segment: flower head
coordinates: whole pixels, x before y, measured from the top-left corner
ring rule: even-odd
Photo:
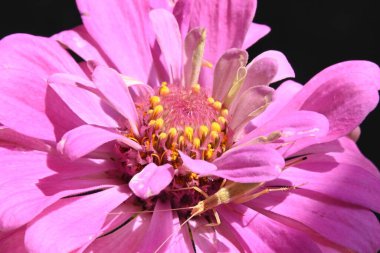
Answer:
[[[245,49],[270,30],[265,26],[251,23],[256,7],[256,1],[243,1],[232,4],[228,1],[193,1],[161,2],[160,9],[146,1],[111,1],[77,0],[84,26],[46,38],[24,35],[12,35],[0,41],[0,87],[1,113],[0,148],[2,165],[0,199],[1,242],[6,253],[13,250],[39,252],[126,252],[185,251],[276,252],[302,250],[316,252],[328,250],[370,252],[379,249],[380,227],[370,210],[380,211],[379,200],[376,194],[380,187],[378,171],[357,149],[353,141],[347,137],[377,104],[380,75],[379,67],[371,62],[353,61],[337,64],[319,73],[304,86],[287,80],[276,90],[269,87],[270,83],[294,76],[294,72],[282,53],[275,51],[264,52],[249,63]],[[64,51],[65,46],[84,59],[79,65]]]

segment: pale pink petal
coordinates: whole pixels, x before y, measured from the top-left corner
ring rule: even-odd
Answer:
[[[244,92],[240,97],[235,99],[231,106],[230,114],[233,115],[229,123],[229,128],[230,126],[236,135],[249,121],[263,112],[272,100],[272,94],[275,92],[272,88],[264,86],[260,86],[256,87],[252,87]]]
[[[61,43],[65,46],[70,49],[74,52],[84,60],[86,61],[93,60],[103,65],[107,65],[106,61],[103,58],[96,48],[88,41],[82,35],[76,28],[72,30],[66,30],[52,36],[52,39],[54,39]],[[82,27],[80,30],[84,30]]]
[[[3,126],[0,126],[0,141],[2,144],[6,143],[15,148],[21,149],[22,148],[35,150],[44,151],[48,151],[52,148],[49,145],[42,141],[41,140],[26,136],[22,134],[18,133],[13,130]]]
[[[204,50],[206,37],[206,33],[205,29],[199,28],[195,28],[188,33],[184,41],[184,51],[185,55],[184,72],[184,84],[186,88],[191,88],[191,85],[198,84],[200,71],[202,66]]]
[[[87,123],[102,126],[115,128],[119,126],[116,120],[118,114],[96,94],[86,89],[76,85],[76,81],[70,78],[65,78],[61,76],[53,76],[51,80],[49,80],[49,84],[53,89],[59,96],[68,106],[72,111],[76,113],[79,117]]]
[[[251,23],[248,30],[243,43],[242,47],[243,49],[247,49],[269,33],[271,29],[268,26],[260,24],[255,23]]]
[[[263,53],[254,58],[247,66],[247,76],[242,87],[241,91],[243,92],[249,88],[253,86],[264,85],[268,85],[283,79],[295,77],[295,73],[287,59],[285,55],[278,51],[271,50]]]
[[[163,202],[159,200],[156,203],[156,204],[149,228],[141,245],[140,252],[142,253],[161,252],[165,252],[166,249],[168,249],[169,245],[168,241],[170,240],[170,236],[172,236],[174,231],[173,224],[173,215],[171,211],[162,211],[167,210],[171,208],[170,201]]]
[[[228,94],[233,85],[235,85],[235,80],[239,79],[244,78],[244,73],[242,68],[246,65],[248,58],[247,52],[239,49],[230,49],[224,53],[218,61],[215,68],[213,85],[212,90],[212,97],[217,100],[223,102]],[[201,85],[205,85],[205,83],[201,83]]]
[[[95,240],[97,236],[101,235],[101,228],[107,216],[113,209],[128,199],[131,194],[126,187],[116,187],[86,196],[62,199],[42,212],[28,227],[26,231],[25,240],[27,248],[32,251],[45,252],[69,252],[74,250],[89,242]]]
[[[186,225],[186,223],[184,226],[180,227],[181,224],[179,219],[175,212],[173,218],[173,231],[174,233],[170,240],[171,241],[167,241],[168,247],[164,252],[174,253],[181,252],[193,252],[193,246],[191,241],[191,237],[189,233],[189,231]]]
[[[103,237],[98,237],[84,252],[90,253],[95,252],[122,252],[127,249],[131,252],[137,252],[140,247],[141,241],[144,240],[146,234],[149,227],[149,218],[147,214],[139,214],[138,216],[116,231],[110,234]]]
[[[25,231],[25,227],[21,228],[13,231],[0,233],[0,238],[1,252],[4,253],[28,253],[28,252],[23,242],[24,240]]]
[[[148,14],[149,8],[149,3],[144,1],[127,1],[117,0],[113,1],[93,0],[76,0],[78,7],[82,16],[82,20],[88,32],[99,44],[102,49],[110,59],[116,66],[120,72],[129,76],[142,80],[146,83],[148,79],[149,74],[152,70],[152,58],[149,45],[151,33],[148,26],[149,22]]]
[[[213,164],[209,162],[202,160],[195,160],[191,158],[182,152],[178,151],[181,157],[183,163],[182,166],[186,169],[193,172],[198,174],[201,176],[212,175],[217,169],[217,167]]]
[[[133,176],[128,185],[135,195],[143,199],[146,199],[153,196],[157,195],[170,184],[174,176],[174,169],[170,164],[166,164],[158,166],[152,162],[145,167],[138,173]]]
[[[179,84],[181,80],[182,74],[182,61],[183,54],[182,45],[182,41],[179,29],[178,24],[175,18],[169,11],[162,9],[156,9],[149,12],[150,19],[152,23],[153,29],[156,35],[156,38],[159,45],[164,58],[167,65],[166,68],[170,78],[169,82]]]
[[[368,210],[356,206],[348,205],[333,200],[325,195],[314,193],[316,192],[298,189],[296,194],[292,194],[281,192],[274,193],[265,195],[250,202],[251,207],[257,206],[301,222],[326,238],[338,244],[352,249],[357,252],[375,252],[380,249],[380,225],[377,220],[375,215]],[[333,185],[328,187],[335,187]]]
[[[380,71],[378,67],[372,63],[361,61],[350,61],[334,65],[322,71],[309,81],[305,86],[284,109],[282,113],[286,113],[292,110],[306,110],[315,111],[325,115],[328,119],[330,123],[330,129],[328,137],[326,137],[326,141],[334,139],[346,135],[359,125],[367,115],[371,111],[375,108],[378,103],[379,98],[376,86],[379,81]],[[377,68],[377,72],[373,70]]]
[[[235,146],[241,145],[244,143],[250,144],[257,143],[269,143],[276,141],[278,147],[285,143],[291,144],[291,146],[295,146],[295,142],[300,141],[305,141],[297,147],[298,150],[308,145],[313,144],[328,133],[329,127],[329,123],[325,116],[316,112],[306,111],[297,111],[284,115],[281,116],[269,121],[258,128],[252,131],[241,139]],[[295,147],[291,147],[287,145],[283,148],[288,149],[292,148],[292,152],[295,152]],[[271,133],[276,133],[279,135],[274,137],[271,137]]]
[[[133,149],[140,150],[141,146],[137,143],[128,138],[114,130],[96,126],[90,125],[84,125],[74,129],[70,131],[65,134],[57,145],[57,149],[62,153],[66,155],[71,159],[74,160],[81,157],[86,155],[91,152],[105,143],[116,140],[120,142],[125,144]]]
[[[91,81],[85,78],[75,75],[68,73],[56,73],[48,77],[48,82],[53,83],[69,83],[77,85],[82,86],[85,88],[89,88],[91,91],[91,88],[96,88],[95,84]]]
[[[93,74],[93,78],[94,82],[97,87],[108,100],[111,105],[122,115],[129,121],[130,126],[137,137],[139,134],[137,127],[138,121],[138,116],[137,111],[127,86],[123,80],[120,76],[115,70],[102,66],[98,66],[95,70]]]
[[[284,165],[284,161],[281,155],[276,151],[266,147],[255,145],[257,146],[250,146],[232,149],[226,152],[220,157],[212,162],[219,168],[211,174],[217,176],[233,181],[244,183],[251,183],[267,181],[277,178],[279,176]]]
[[[109,166],[100,164],[89,160],[79,160],[73,163],[64,160],[55,154],[36,151],[25,151],[9,150],[0,148],[0,161],[2,165],[2,176],[0,179],[0,200],[2,204],[0,206],[0,226],[2,230],[14,229],[23,225],[28,222],[41,212],[45,208],[60,198],[72,194],[77,194],[89,190],[82,187],[76,188],[78,185],[73,182],[67,184],[68,188],[61,187],[61,192],[50,192],[51,188],[46,188],[39,184],[41,179],[52,177],[58,173],[60,175],[57,179],[64,179],[69,181],[68,179],[101,172],[109,169]],[[97,187],[89,181],[86,187]],[[63,171],[67,171],[67,174],[62,175]],[[59,180],[54,182],[59,184]]]
[[[154,9],[159,9],[157,8],[165,9],[171,12],[174,6],[174,4],[176,0],[149,0],[151,8]]]
[[[186,36],[189,31],[190,31],[189,27],[192,14],[193,4],[194,6],[195,1],[180,0],[176,1],[176,2],[172,12],[173,12],[173,14],[176,18],[179,25],[180,30],[182,38],[184,40]]]

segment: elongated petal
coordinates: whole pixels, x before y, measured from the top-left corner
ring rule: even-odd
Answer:
[[[380,71],[378,67],[372,63],[361,61],[350,61],[334,65],[322,71],[309,81],[302,90],[296,95],[292,101],[283,111],[284,114],[287,111],[297,109],[315,111],[325,115],[328,119],[330,123],[330,129],[328,137],[326,137],[326,141],[334,139],[348,134],[362,122],[369,112],[373,110],[378,103],[379,98],[376,86],[380,79]]]
[[[245,77],[245,72],[241,71],[245,66],[247,62],[248,56],[247,52],[242,50],[236,49],[230,49],[219,59],[216,65],[215,70],[213,86],[212,93],[212,97],[219,101],[224,102],[224,100],[231,88],[236,84],[241,85],[243,80],[239,83],[236,81]],[[240,87],[236,87],[238,92]]]
[[[167,65],[167,72],[171,78],[170,83],[178,83],[181,81],[182,73],[182,59],[183,55],[182,48],[182,41],[179,29],[178,24],[175,18],[169,11],[162,9],[155,9],[157,10],[152,10],[149,14],[156,37]]]
[[[146,199],[153,196],[157,195],[170,184],[174,176],[174,171],[173,167],[169,164],[161,165],[163,166],[158,166],[154,163],[150,163],[141,171],[133,176],[129,183],[129,186],[134,193],[134,194],[143,199]]]
[[[253,205],[268,209],[272,212],[282,215],[301,222],[330,240],[336,243],[349,248],[357,252],[376,252],[380,247],[380,225],[377,220],[375,215],[369,211],[356,206],[348,205],[334,201],[323,195],[299,189],[297,192],[301,194],[291,194],[280,192],[265,195],[250,202],[253,208]]]
[[[1,146],[5,145],[4,144],[19,148],[19,149],[22,147],[26,149],[30,149],[44,151],[48,151],[52,148],[49,145],[38,139],[37,139],[23,135],[14,131],[14,130],[1,126],[0,127],[0,141],[2,144]]]
[[[150,52],[149,41],[151,33],[148,27],[148,17],[149,5],[147,2],[135,1],[126,1],[116,0],[112,1],[92,0],[77,0],[77,4],[82,16],[82,20],[87,30],[90,34],[99,44],[102,49],[116,66],[120,72],[129,76],[142,80],[146,83],[148,79],[152,66],[152,57]]]
[[[247,49],[269,33],[271,29],[268,26],[260,24],[255,23],[251,23],[248,30],[243,43],[242,47],[243,49]]]
[[[119,133],[114,130],[109,129],[91,125],[83,125],[68,132],[63,136],[57,147],[60,152],[67,155],[70,159],[74,160],[83,156],[93,151],[100,146],[105,143],[111,141],[116,140],[125,144],[137,150],[141,149],[141,146],[137,143]]]
[[[76,85],[76,81],[71,78],[65,78],[62,76],[53,76],[51,80],[49,80],[49,85],[70,108],[74,112],[83,120],[87,123],[101,126],[117,128],[118,124],[116,120],[118,114],[96,94],[86,89],[80,87]]]
[[[109,212],[129,198],[130,194],[126,187],[115,187],[104,191],[86,196],[66,199],[61,200],[47,209],[29,225],[25,236],[25,240],[27,248],[32,251],[47,252],[70,252],[80,247],[84,244],[95,240],[101,233],[102,226]],[[66,237],[66,241],[61,239]]]
[[[93,79],[97,87],[108,100],[111,105],[122,115],[128,120],[132,129],[134,133],[138,136],[139,134],[137,127],[138,121],[138,117],[135,105],[129,92],[128,88],[121,77],[119,76],[117,72],[112,69],[105,67],[100,66],[95,69],[93,75]]]
[[[211,174],[231,180],[232,181],[244,183],[251,183],[267,181],[277,178],[281,172],[284,165],[284,161],[282,157],[279,153],[272,149],[260,146],[248,146],[229,150],[220,157],[213,161],[213,162],[219,169]]]
[[[24,244],[22,243],[24,240],[25,231],[25,227],[20,228],[14,231],[6,232],[7,233],[2,232],[0,235],[0,239],[1,249],[3,253],[28,253],[27,249],[26,249]]]
[[[183,166],[190,171],[191,171],[200,175],[201,176],[212,175],[217,169],[217,167],[213,164],[209,162],[202,160],[195,160],[191,158],[182,152],[180,151],[178,151],[180,155],[183,162]]]

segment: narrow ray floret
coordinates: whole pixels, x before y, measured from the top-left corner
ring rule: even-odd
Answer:
[[[0,243],[2,252],[163,252],[367,252],[380,250],[380,226],[372,211],[380,212],[380,177],[377,168],[363,156],[349,137],[378,103],[378,90],[380,86],[380,69],[376,64],[365,61],[349,61],[334,65],[320,72],[303,86],[289,79],[274,89],[269,84],[294,77],[294,72],[284,54],[273,50],[262,53],[249,62],[246,49],[270,31],[268,26],[252,23],[257,4],[255,0],[236,1],[228,0],[131,1],[117,0],[76,0],[84,25],[46,38],[23,34],[10,35],[0,41],[0,201]],[[66,50],[76,53],[83,60],[78,64]]]

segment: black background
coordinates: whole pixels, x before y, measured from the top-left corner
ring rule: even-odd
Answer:
[[[279,50],[285,53],[296,72],[296,81],[304,83],[314,75],[324,68],[335,63],[346,60],[359,59],[371,60],[380,65],[380,5],[378,0],[345,1],[341,0],[260,0],[255,22],[268,24],[272,29],[271,33],[255,45],[250,51],[251,56],[255,56],[266,50],[273,49]],[[49,36],[53,34],[80,24],[80,17],[73,0],[20,0],[18,1],[3,1],[0,5],[0,38],[12,33],[21,32]],[[362,125],[362,134],[358,144],[365,155],[369,158],[380,168],[380,157],[378,149],[380,145],[380,135],[378,131],[380,116],[380,107],[373,111]]]

